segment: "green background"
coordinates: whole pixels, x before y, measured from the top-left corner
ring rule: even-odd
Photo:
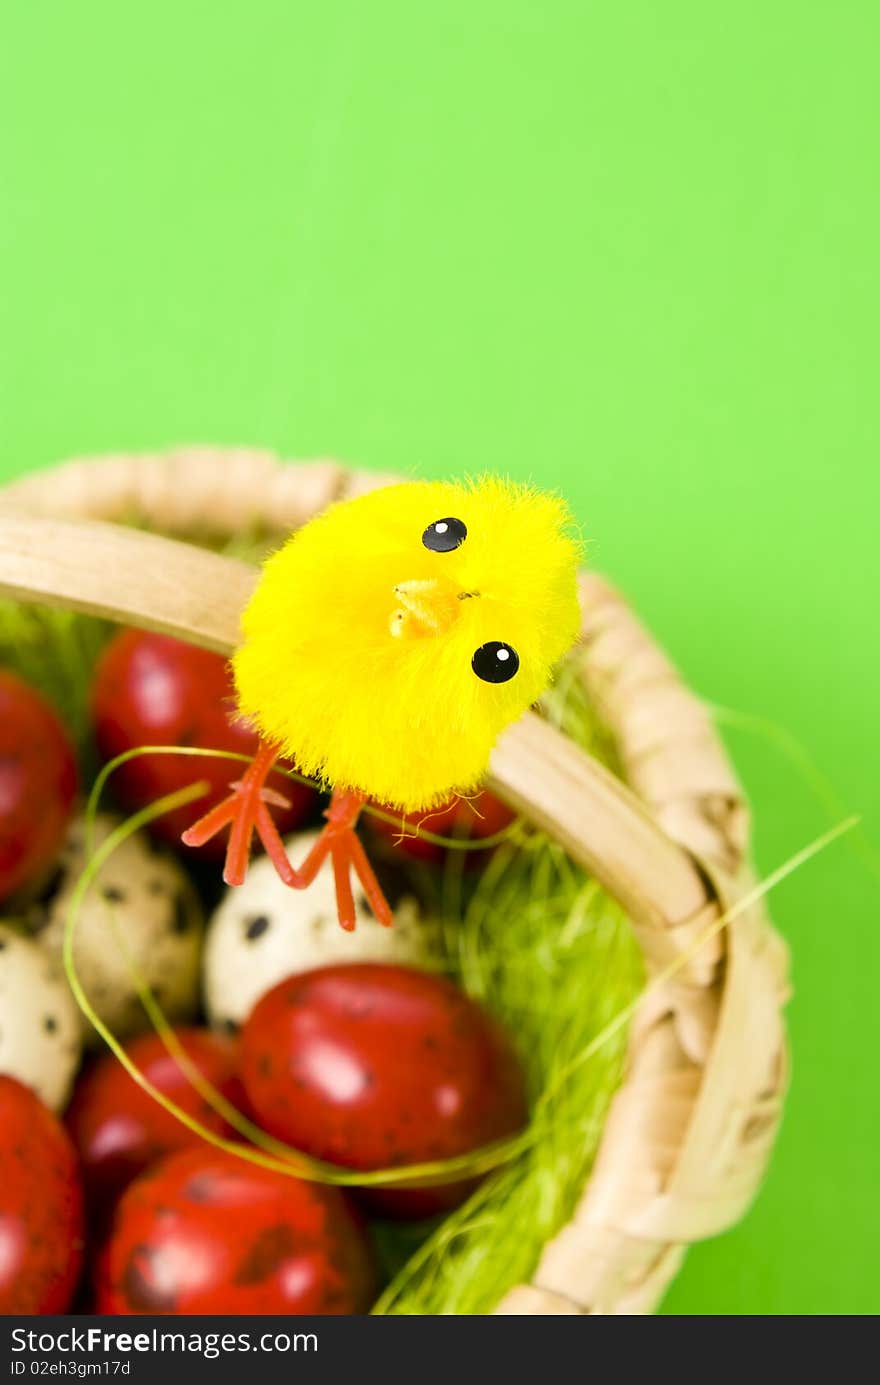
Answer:
[[[877,838],[878,387],[877,5],[843,0],[574,2],[509,0],[343,0],[216,3],[21,0],[4,8],[0,66],[0,465],[7,476],[72,455],[190,441],[244,442],[432,475],[488,466],[565,488],[593,542],[592,558],[628,591],[697,688],[713,700],[786,726]],[[773,910],[794,948],[794,1085],[778,1152],[760,1202],[737,1230],[693,1251],[665,1306],[668,1313],[865,1313],[878,1310],[877,881],[852,849],[841,844],[778,890]],[[829,824],[830,816],[772,740],[739,731],[731,742],[757,811],[759,864],[769,870]]]

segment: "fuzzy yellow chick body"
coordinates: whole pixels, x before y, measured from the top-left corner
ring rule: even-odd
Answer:
[[[305,774],[332,786],[415,812],[473,789],[484,775],[496,737],[542,694],[558,661],[577,636],[579,618],[576,585],[578,547],[567,510],[560,499],[493,477],[466,483],[403,482],[333,506],[300,529],[267,563],[243,618],[244,640],[233,661],[240,711]]]

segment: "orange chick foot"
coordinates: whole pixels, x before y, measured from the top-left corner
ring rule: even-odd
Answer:
[[[269,812],[269,806],[287,806],[286,799],[266,786],[266,780],[276,763],[279,755],[278,747],[263,743],[241,779],[233,785],[230,795],[212,808],[181,836],[184,844],[193,847],[202,846],[231,823],[231,830],[222,877],[228,885],[237,886],[245,882],[252,840],[255,831],[283,880],[294,887],[297,883],[297,873],[288,860],[281,839]]]
[[[319,864],[329,855],[332,862],[335,880],[338,918],[341,926],[350,932],[355,926],[355,908],[351,883],[352,870],[359,881],[375,919],[384,926],[389,927],[393,924],[393,914],[355,830],[355,826],[364,803],[363,798],[353,793],[335,793],[325,814],[327,824],[302,868],[304,873],[317,852],[320,856]]]
[[[376,920],[384,926],[392,926],[393,914],[355,830],[364,801],[357,793],[335,793],[324,815],[327,823],[299,869],[293,868],[268,808],[285,805],[284,799],[266,786],[266,780],[279,756],[279,748],[264,743],[228,797],[214,807],[182,835],[182,841],[188,846],[200,847],[231,823],[231,830],[223,873],[224,882],[235,887],[245,881],[253,836],[255,831],[283,882],[293,888],[304,889],[313,882],[325,861],[330,857],[335,880],[339,924],[349,932],[355,928],[355,907],[351,881],[352,870],[359,881]]]

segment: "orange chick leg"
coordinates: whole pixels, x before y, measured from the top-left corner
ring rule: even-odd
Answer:
[[[324,815],[327,823],[310,856],[324,847],[323,858],[328,852],[332,860],[336,890],[338,918],[341,926],[348,931],[355,928],[355,907],[351,884],[352,870],[359,880],[375,918],[384,926],[393,925],[393,914],[369,862],[355,829],[364,801],[360,795],[350,792],[335,792]],[[310,858],[303,864],[303,872],[308,867]]]
[[[265,805],[287,806],[282,796],[266,786],[266,781],[280,754],[278,746],[261,742],[256,754],[239,781],[232,784],[232,792],[182,834],[183,843],[192,847],[202,846],[230,823],[231,830],[222,877],[228,885],[241,885],[245,879],[253,834],[255,829],[269,851],[264,835],[267,823],[274,835],[273,848],[282,844]],[[275,850],[269,852],[283,878],[288,877],[280,870]],[[288,872],[294,873],[288,862]]]
[[[228,885],[241,885],[245,879],[252,840],[255,830],[283,882],[293,888],[304,889],[313,882],[326,859],[331,857],[336,885],[338,915],[341,926],[349,931],[355,927],[355,909],[350,877],[352,869],[358,877],[376,919],[385,926],[391,926],[394,917],[354,829],[365,801],[353,792],[336,792],[325,812],[326,825],[298,870],[289,862],[282,840],[269,812],[269,805],[284,805],[283,797],[266,787],[266,780],[279,756],[279,747],[262,742],[256,755],[228,797],[214,807],[181,836],[185,845],[200,847],[230,823],[232,828],[222,877]]]

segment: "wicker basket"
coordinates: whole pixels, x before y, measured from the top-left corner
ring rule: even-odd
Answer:
[[[581,578],[583,625],[579,658],[585,684],[617,739],[626,786],[531,713],[504,734],[493,756],[491,782],[514,806],[560,841],[628,910],[651,972],[690,954],[669,980],[647,990],[632,1026],[625,1080],[612,1103],[595,1168],[571,1222],[545,1248],[531,1282],[508,1292],[496,1310],[503,1314],[645,1313],[655,1308],[690,1242],[723,1231],[745,1212],[761,1180],[779,1120],[786,1077],[786,1050],[779,1010],[787,991],[787,951],[757,904],[743,909],[730,927],[700,942],[709,924],[749,890],[748,818],[741,792],[705,710],[622,600],[604,580],[591,574]],[[49,600],[161,629],[227,653],[237,641],[238,616],[254,583],[254,570],[242,563],[156,536],[234,535],[259,525],[285,533],[337,498],[353,495],[390,479],[346,470],[333,462],[281,463],[267,453],[242,450],[186,449],[160,455],[77,461],[17,482],[0,493],[0,591],[30,600]],[[138,520],[150,533],[87,522]]]

